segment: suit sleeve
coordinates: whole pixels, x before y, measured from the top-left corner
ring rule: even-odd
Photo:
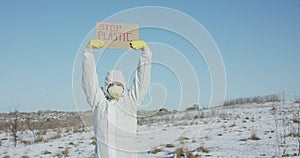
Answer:
[[[148,90],[149,84],[150,84],[151,74],[151,67],[152,53],[150,49],[148,48],[147,48],[143,50],[143,52],[140,57],[139,62],[137,69],[135,73],[135,77],[134,78],[133,83],[129,92],[129,94],[131,98],[137,106],[141,104]]]
[[[94,56],[92,48],[86,48],[83,54],[83,60],[82,67],[83,71],[82,80],[82,86],[87,99],[87,101],[90,105],[93,108],[101,102],[105,98],[103,92],[99,86],[98,75],[97,77],[96,69],[96,65]]]

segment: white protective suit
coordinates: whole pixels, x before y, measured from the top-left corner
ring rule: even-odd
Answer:
[[[136,158],[135,139],[137,127],[137,107],[144,99],[146,93],[147,93],[151,75],[151,64],[152,54],[149,48],[145,48],[140,57],[139,64],[137,68],[134,80],[130,90],[126,89],[124,76],[120,70],[113,70],[108,72],[105,83],[105,87],[101,89],[98,82],[98,77],[96,73],[96,65],[92,48],[86,48],[83,55],[83,72],[82,85],[88,101],[92,108],[94,120],[94,130],[97,141],[95,152],[95,158]],[[121,82],[125,88],[124,92],[119,99],[112,99],[107,92],[107,86],[114,81]]]

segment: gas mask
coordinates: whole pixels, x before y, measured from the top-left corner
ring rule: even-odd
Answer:
[[[124,89],[123,84],[119,82],[116,82],[109,84],[107,91],[110,96],[114,99],[119,99],[123,93]]]

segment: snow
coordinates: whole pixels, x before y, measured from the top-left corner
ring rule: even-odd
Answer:
[[[50,158],[55,157],[64,157],[63,151],[69,151],[69,157],[90,157],[94,151],[94,146],[92,145],[93,139],[93,134],[89,131],[77,133],[62,131],[53,131],[47,133],[46,138],[48,142],[32,144],[30,145],[18,144],[16,148],[10,140],[3,141],[1,146],[0,155],[8,155],[11,157],[22,157],[22,156]],[[61,133],[61,137],[57,139],[52,139],[50,138],[58,134],[56,133]],[[0,137],[3,138],[8,136],[7,133],[0,133]],[[48,154],[44,153],[48,151]]]
[[[173,154],[176,150],[181,149],[185,152],[189,152],[195,156],[202,157],[276,157],[284,156],[298,157],[298,141],[300,137],[293,137],[289,135],[298,131],[298,123],[292,122],[295,117],[299,119],[299,105],[290,101],[286,103],[277,103],[255,104],[240,105],[212,108],[207,110],[180,112],[176,114],[172,113],[166,114],[159,116],[155,115],[144,118],[146,123],[139,125],[136,141],[138,145],[139,157],[144,158],[150,158],[166,157]],[[36,143],[23,143],[26,142],[32,142],[32,131],[23,131],[18,133],[19,137],[24,142],[19,142],[15,148],[10,133],[4,131],[0,131],[0,136],[1,140],[0,147],[0,155],[14,157],[20,157],[24,156],[33,157],[88,157],[93,157],[95,147],[92,127],[86,127],[84,131],[76,132],[66,127],[67,128],[48,130],[43,137],[43,141]],[[256,135],[260,140],[253,140],[249,137]]]

